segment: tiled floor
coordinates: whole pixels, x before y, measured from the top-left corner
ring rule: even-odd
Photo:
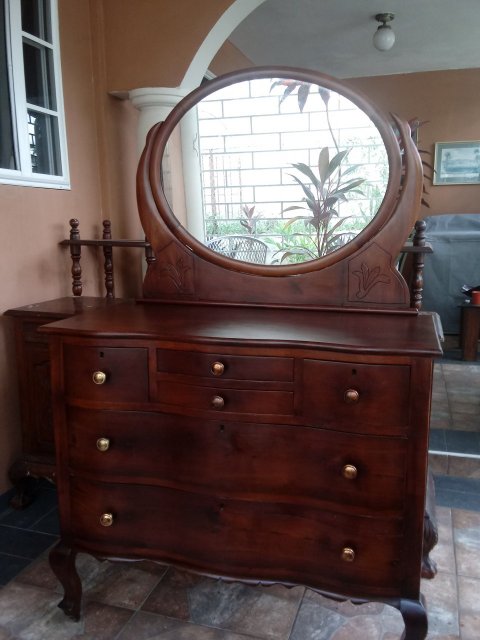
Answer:
[[[84,614],[80,623],[69,620],[56,606],[61,598],[61,588],[48,567],[47,551],[57,538],[56,498],[54,489],[44,484],[37,500],[24,511],[16,512],[7,507],[6,496],[0,499],[0,585],[0,640],[342,640],[397,640],[402,635],[403,623],[397,610],[379,603],[355,606],[350,603],[336,603],[301,587],[294,588],[249,586],[197,577],[151,563],[121,563],[101,562],[82,554],[77,562],[84,586]],[[422,587],[429,613],[429,640],[478,640],[480,636],[480,464],[477,458],[447,454],[446,443],[450,431],[475,433],[474,424],[480,420],[479,401],[480,366],[445,361],[436,365],[431,441],[441,450],[432,457],[432,466],[436,472],[437,512],[440,542],[431,554],[438,564],[438,574],[433,581],[424,581]]]

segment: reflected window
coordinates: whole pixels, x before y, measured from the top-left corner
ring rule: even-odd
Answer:
[[[62,188],[68,187],[68,174],[65,131],[61,83],[57,13],[57,0],[0,0],[0,69],[2,90],[0,100],[1,149],[0,156],[0,181],[9,183]]]

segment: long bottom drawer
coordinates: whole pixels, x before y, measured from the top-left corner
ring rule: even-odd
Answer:
[[[72,478],[71,491],[71,531],[78,544],[88,550],[108,556],[152,558],[174,563],[184,567],[213,574],[248,579],[301,584],[353,596],[395,596],[399,594],[402,577],[402,520],[349,516],[298,505],[225,499],[215,496],[150,486],[105,485]]]

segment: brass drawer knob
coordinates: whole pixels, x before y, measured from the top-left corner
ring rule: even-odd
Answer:
[[[222,362],[216,361],[218,362],[214,362],[211,366],[211,371],[214,376],[222,376],[225,370],[225,366]]]
[[[357,468],[353,465],[351,464],[347,464],[343,467],[342,472],[342,474],[345,479],[349,480],[353,480],[357,478],[358,472]]]
[[[358,391],[354,389],[347,389],[345,392],[344,397],[344,401],[348,404],[354,404],[358,402],[360,397],[360,395]]]
[[[110,446],[110,441],[108,438],[100,437],[102,438],[98,438],[96,442],[96,446],[99,451],[104,452],[108,450]]]
[[[211,401],[211,404],[214,409],[221,409],[224,407],[225,403],[224,398],[220,396],[214,396]]]
[[[95,371],[93,374],[92,378],[94,383],[98,385],[101,385],[105,383],[107,376],[105,372],[99,371]]]
[[[341,557],[342,561],[347,562],[353,562],[355,559],[355,552],[352,548],[346,547],[342,550]]]
[[[113,514],[111,513],[103,513],[100,517],[100,524],[104,527],[108,527],[112,526],[113,522]]]

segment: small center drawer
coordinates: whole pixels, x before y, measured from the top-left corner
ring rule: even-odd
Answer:
[[[110,402],[121,402],[144,401],[148,400],[148,350],[144,348],[108,347],[82,347],[67,344],[64,348],[65,376],[65,388],[67,397],[71,401],[78,400]]]
[[[180,351],[157,349],[157,371],[164,373],[204,377],[212,377],[236,380],[265,381],[283,381],[287,382],[293,380],[293,359],[284,357],[258,357],[227,354]]]
[[[167,405],[171,411],[176,407],[180,410],[184,408],[221,413],[251,414],[260,415],[293,415],[293,391],[218,388],[213,386],[199,386],[164,380],[159,380],[157,384],[156,400],[161,403]]]

